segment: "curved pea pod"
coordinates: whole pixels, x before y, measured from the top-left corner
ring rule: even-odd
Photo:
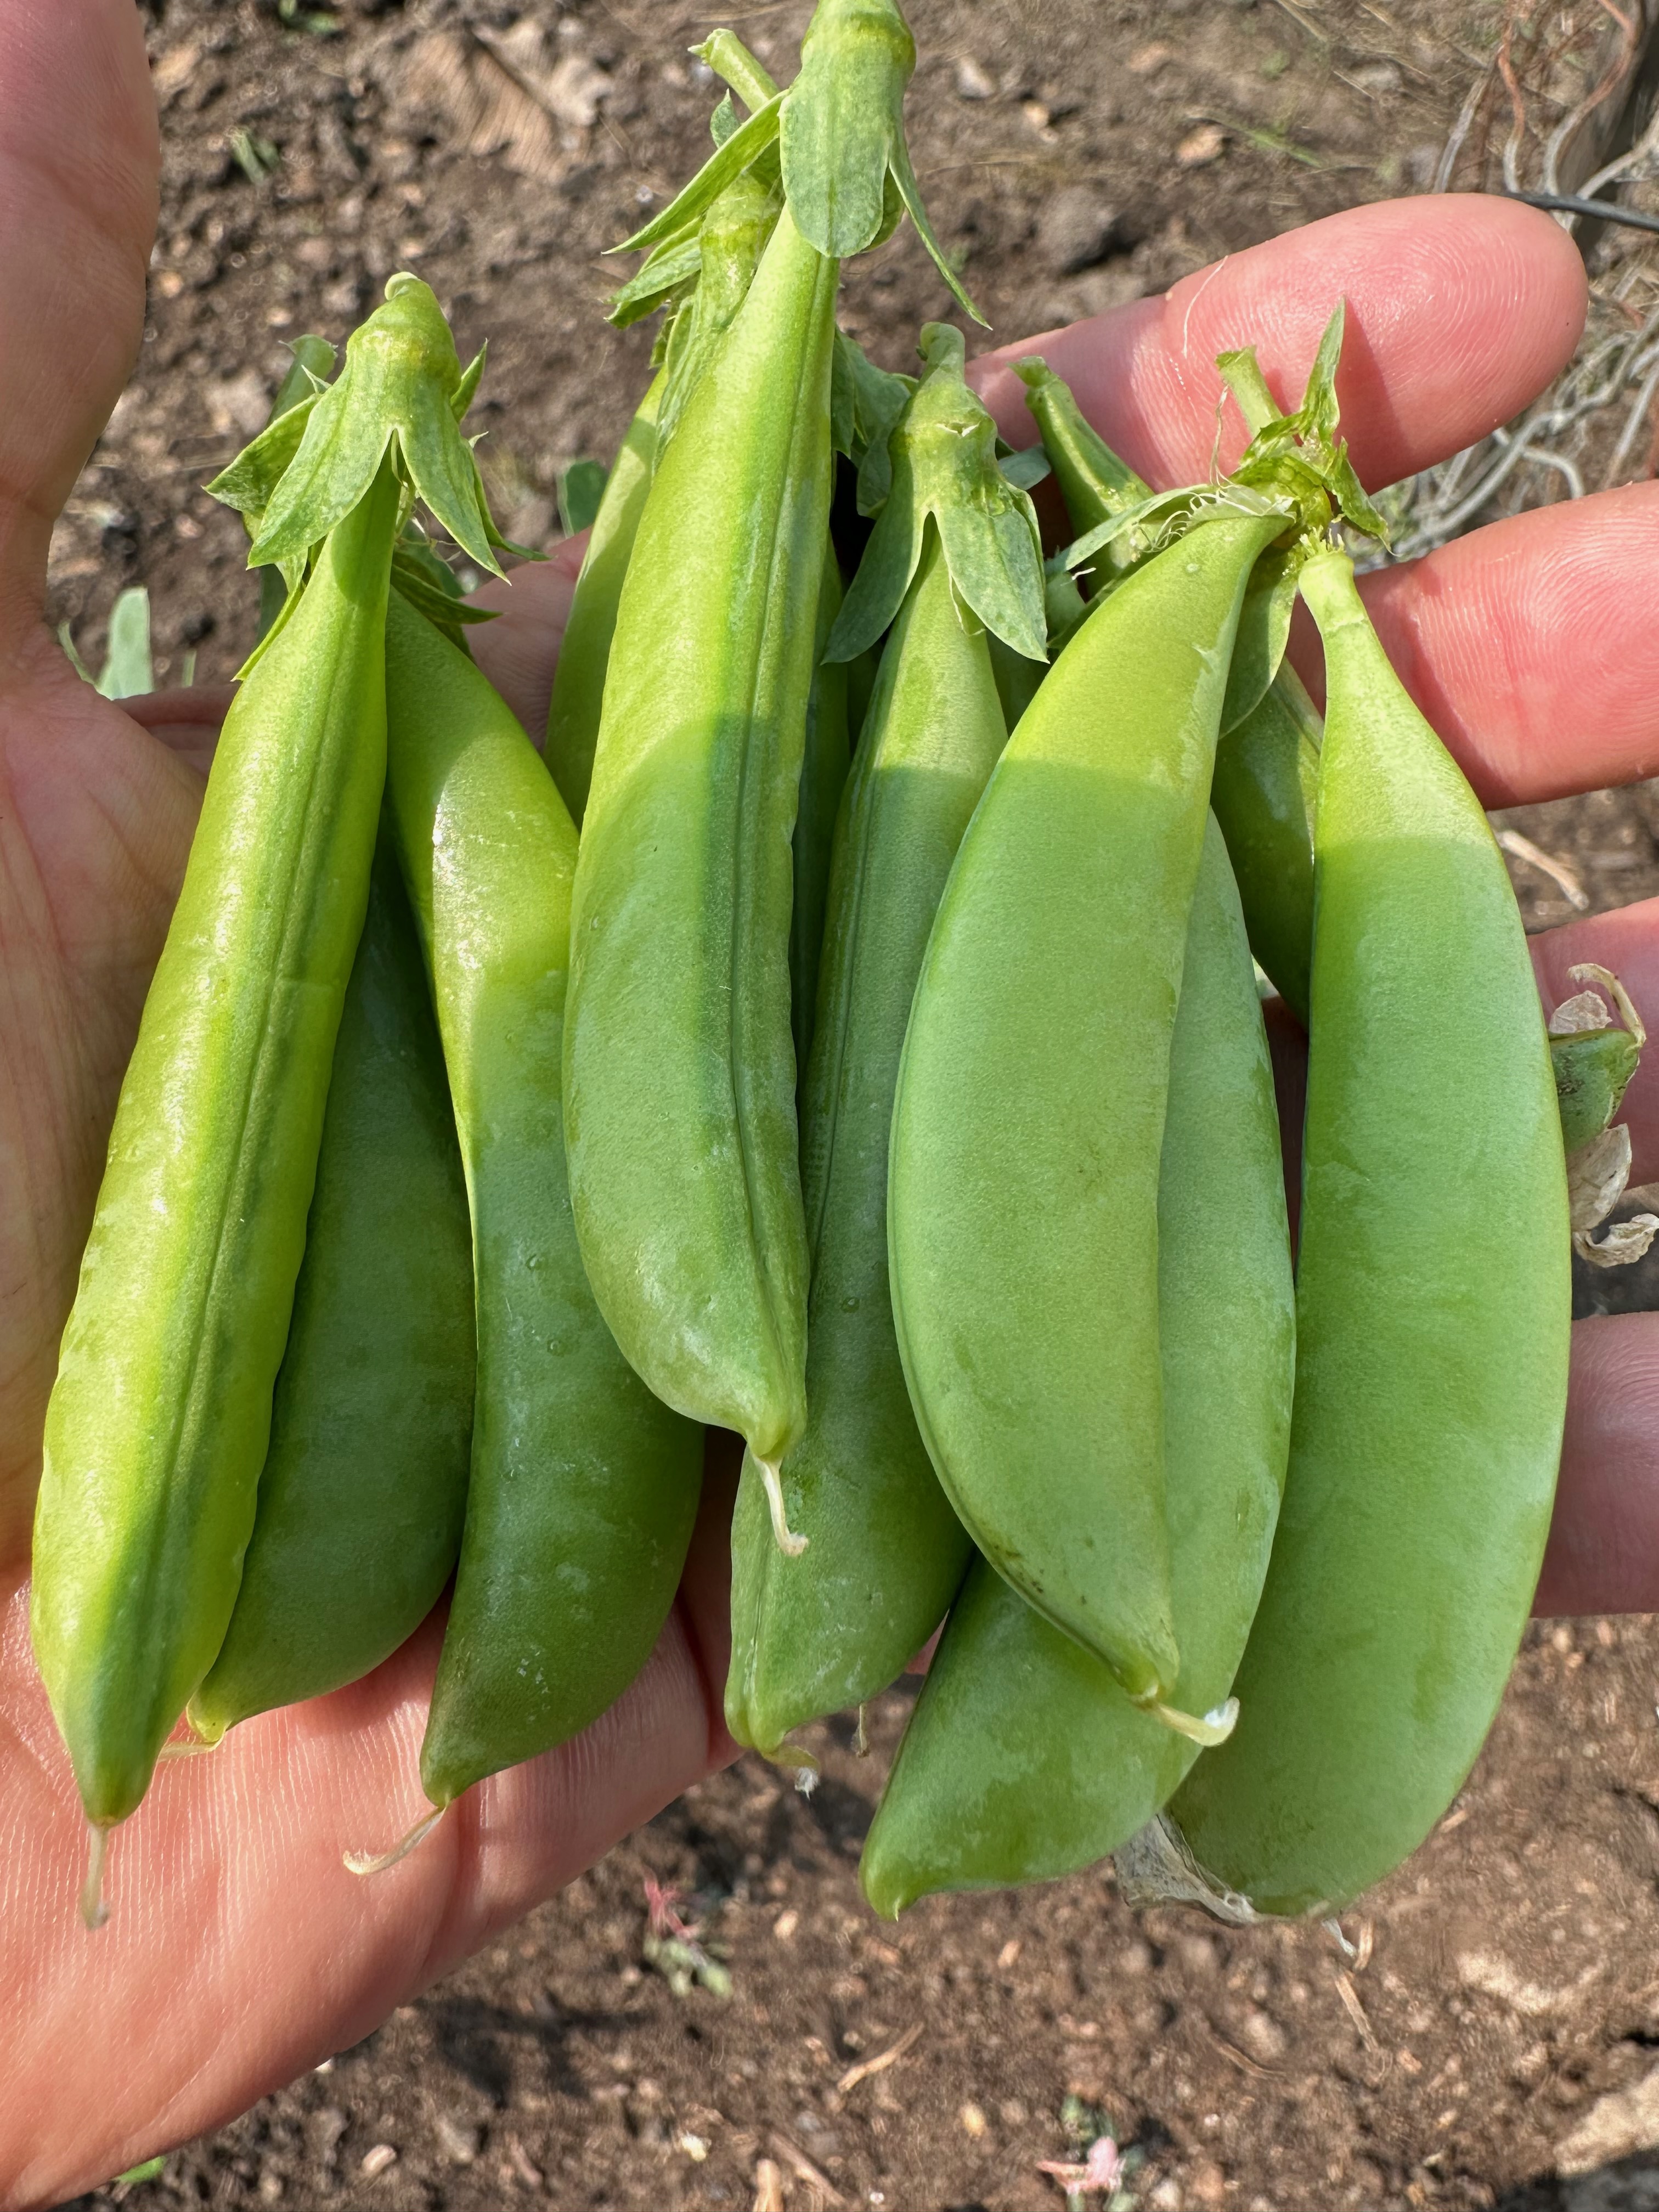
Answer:
[[[1158,1190],[1158,1312],[1175,1624],[1182,1661],[1176,1697],[1190,1711],[1220,1707],[1230,1692],[1262,1586],[1285,1472],[1294,1362],[1294,1297],[1273,1084],[1243,920],[1219,830],[1211,820],[1194,896],[1173,1042]],[[1032,1610],[981,1559],[952,1609],[865,1845],[860,1880],[874,1909],[893,1917],[923,1893],[1048,1879],[1092,1863],[1127,1842],[1166,1802],[1200,1752],[1130,1702],[1108,1668]]]
[[[1171,1807],[1188,1847],[1209,1874],[1263,1911],[1297,1912],[1338,1908],[1391,1870],[1422,1840],[1462,1785],[1495,1713],[1529,1607],[1548,1527],[1565,1402],[1570,1310],[1568,1210],[1560,1130],[1536,987],[1506,869],[1476,799],[1389,665],[1340,553],[1310,559],[1300,581],[1326,645],[1328,693],[1316,831],[1316,910],[1297,1298],[1298,1360],[1290,1472],[1268,1580],[1237,1682],[1242,1718],[1230,1742],[1200,1760]],[[1457,1008],[1459,1079],[1445,1082],[1444,1022],[1449,1002]]]
[[[234,1603],[303,1244],[336,1030],[366,900],[385,759],[381,634],[398,490],[390,466],[325,540],[309,584],[233,702],[220,739],[188,867],[120,1095],[103,1181],[48,1411],[34,1533],[32,1623],[34,1649],[89,1820],[102,1829],[128,1817],[143,1796],[159,1750],[218,1651]]]
[[[823,651],[842,604],[843,588],[833,546],[826,545],[817,614],[813,671],[805,723],[797,816],[792,837],[793,889],[789,949],[792,1024],[799,1091],[805,1083],[815,1018],[835,827],[850,763],[848,669],[843,664],[825,662]]]
[[[1320,718],[1294,672],[1285,664],[1262,697],[1238,725],[1225,732],[1218,745],[1211,804],[1227,842],[1255,957],[1298,1020],[1306,1025],[1314,921],[1313,820],[1319,770]]]
[[[889,1206],[895,1321],[910,1393],[934,1466],[977,1546],[1030,1603],[1106,1662],[1136,1699],[1165,1705],[1178,1674],[1165,1516],[1157,1311],[1157,1201],[1170,1050],[1229,656],[1242,595],[1253,562],[1285,526],[1284,515],[1231,513],[1196,526],[1127,579],[1072,638],[1007,746],[961,846],[928,945],[906,1038],[893,1121]]]
[[[214,1741],[242,1718],[330,1692],[367,1674],[399,1646],[431,1610],[456,1562],[465,1502],[474,1376],[473,1298],[465,1191],[448,1090],[417,939],[389,842],[383,834],[371,878],[368,906],[337,1036],[305,1248],[286,1348],[274,1389],[270,1437],[234,1610],[216,1662],[187,1709],[197,1735]]]
[[[672,1603],[698,1500],[701,1433],[653,1398],[624,1362],[591,1297],[572,1224],[561,1143],[560,1070],[575,831],[550,776],[510,712],[471,661],[395,597],[387,623],[388,794],[401,862],[428,963],[471,1206],[478,1353],[470,1480],[459,1567],[422,1757],[422,1783],[434,1806],[447,1805],[477,1779],[567,1741],[614,1701],[643,1664]]]
[[[780,1475],[787,1526],[806,1542],[799,1557],[787,1556],[774,1540],[764,1485],[751,1460],[745,1459],[733,1525],[732,1657],[726,1693],[726,1723],[738,1740],[775,1754],[788,1730],[863,1701],[894,1679],[938,1625],[968,1563],[969,1543],[934,1474],[915,1421],[894,1336],[886,1251],[887,1152],[893,1093],[910,1002],[933,913],[963,832],[1006,738],[983,630],[972,635],[961,621],[937,532],[929,528],[918,574],[890,636],[838,828],[820,1002],[820,1025],[803,1098],[803,1152],[812,1267],[807,1359],[808,1426]]]
[[[656,439],[657,416],[666,380],[666,369],[658,372],[634,416],[611,471],[590,536],[562,642],[550,705],[545,758],[574,821],[580,825],[585,810],[601,714],[605,674],[623,586],[651,479]]]
[[[657,1395],[682,1413],[739,1430],[761,1457],[775,1462],[804,1425],[806,1243],[799,1189],[789,969],[792,848],[828,518],[830,459],[829,399],[836,267],[803,240],[786,210],[714,363],[697,386],[653,480],[623,594],[574,889],[563,1079],[566,1148],[577,1231],[598,1304],[628,1358]]]

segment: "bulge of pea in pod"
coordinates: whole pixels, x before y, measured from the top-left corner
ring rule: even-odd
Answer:
[[[1310,559],[1300,580],[1326,647],[1327,707],[1316,828],[1316,909],[1297,1289],[1297,1369],[1290,1471],[1267,1582],[1237,1685],[1242,1716],[1229,1742],[1201,1758],[1172,1803],[1172,1817],[1199,1865],[1260,1911],[1289,1913],[1337,1909],[1387,1874],[1425,1838],[1464,1782],[1496,1711],[1527,1618],[1549,1524],[1565,1402],[1570,1318],[1569,1230],[1560,1127],[1536,986],[1507,872],[1477,800],[1386,660],[1340,553]],[[1454,1078],[1445,1059],[1449,1014],[1459,1040]]]
[[[893,1120],[888,1216],[895,1323],[917,1420],[942,1481],[981,1551],[1037,1610],[1105,1662],[1135,1699],[1167,1706],[1180,1668],[1172,1615],[1158,1322],[1157,1202],[1170,1045],[1227,666],[1241,598],[1254,561],[1285,526],[1283,514],[1230,512],[1198,524],[1123,582],[1066,645],[1003,754],[961,845],[928,945],[907,1035]]]
[[[551,777],[510,711],[471,660],[395,595],[387,617],[388,796],[402,866],[428,960],[472,1215],[477,1361],[470,1486],[455,1584],[422,1755],[422,1787],[440,1809],[477,1779],[568,1741],[619,1695],[646,1661],[674,1598],[698,1501],[702,1433],[653,1397],[623,1360],[588,1291],[572,1222],[561,1143],[560,1075],[575,830]]]
[[[1288,1450],[1294,1358],[1294,1294],[1272,1070],[1243,920],[1220,832],[1211,817],[1193,905],[1171,1057],[1158,1192],[1158,1313],[1176,1630],[1182,1658],[1176,1698],[1190,1711],[1220,1706],[1231,1687],[1267,1570]],[[1163,1807],[1199,1750],[1131,1703],[1108,1668],[1034,1611],[981,1559],[952,1609],[864,1847],[860,1881],[874,1909],[892,1917],[924,1893],[1050,1879],[1092,1863],[1119,1847]]]
[[[102,1185],[47,1414],[34,1534],[32,1625],[34,1649],[89,1820],[100,1832],[126,1818],[142,1800],[161,1746],[218,1652],[236,1596],[304,1240],[336,1033],[365,907],[386,756],[381,633],[399,487],[386,462],[365,495],[327,537],[309,582],[237,694],[221,734],[183,885],[121,1091]],[[97,1851],[83,1911],[99,1918]]]
[[[794,823],[828,519],[830,362],[837,266],[805,243],[785,210],[720,349],[697,384],[652,483],[623,592],[574,886],[564,1073],[565,1143],[577,1231],[598,1304],[628,1358],[658,1395],[683,1413],[740,1431],[760,1457],[775,1463],[803,1426],[807,1255],[799,1187],[788,960]]]
[[[337,1037],[313,1192],[289,1338],[272,1398],[271,1432],[234,1610],[216,1660],[187,1709],[196,1735],[214,1741],[240,1719],[330,1692],[367,1674],[399,1646],[432,1609],[456,1561],[465,1504],[474,1378],[473,1297],[466,1199],[452,1108],[418,942],[388,838],[383,831],[375,857],[367,913]]]

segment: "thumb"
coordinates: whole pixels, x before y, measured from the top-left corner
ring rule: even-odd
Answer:
[[[0,300],[5,303],[5,339],[0,349],[0,665],[10,658],[40,614],[51,529],[125,380],[142,339],[145,272],[155,225],[160,146],[139,11],[131,0],[10,0],[0,11]]]

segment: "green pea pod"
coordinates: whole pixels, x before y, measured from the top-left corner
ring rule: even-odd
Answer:
[[[751,1459],[745,1459],[733,1528],[732,1658],[726,1693],[727,1723],[738,1739],[775,1756],[787,1731],[819,1715],[863,1702],[893,1679],[937,1625],[966,1566],[969,1544],[933,1473],[912,1413],[893,1330],[886,1243],[887,1146],[900,1051],[927,933],[961,836],[1006,738],[983,629],[964,624],[937,523],[925,518],[919,565],[890,635],[838,826],[817,1040],[805,1090],[802,1139],[811,1254],[805,1433],[781,1469],[785,1517],[805,1549],[790,1557],[775,1542],[765,1484]],[[1018,592],[1000,618],[1016,629],[1024,609]],[[966,401],[957,362],[949,376]]]
[[[121,1091],[106,1166],[46,1419],[34,1539],[32,1623],[34,1649],[89,1820],[101,1830],[127,1817],[143,1798],[161,1745],[219,1651],[236,1595],[303,1245],[336,1031],[365,905],[386,755],[381,636],[399,490],[389,461],[326,538],[308,583],[233,702],[219,742],[184,883]]]
[[[696,1512],[701,1467],[701,1434],[651,1396],[623,1360],[588,1291],[572,1223],[561,1143],[560,1070],[575,831],[550,776],[510,712],[471,660],[395,598],[387,621],[388,794],[401,862],[427,957],[471,1202],[477,1306],[477,1380],[465,1533],[422,1759],[422,1787],[440,1808],[481,1778],[567,1741],[615,1700],[643,1664],[672,1603]]]
[[[251,1715],[328,1692],[365,1674],[398,1648],[432,1609],[455,1564],[465,1501],[474,1374],[472,1289],[465,1194],[448,1090],[415,930],[389,842],[382,835],[337,1036],[293,1317],[272,1402],[270,1437],[234,1610],[216,1662],[187,1709],[197,1735],[212,1741]]]
[[[799,1181],[788,960],[791,854],[830,503],[829,395],[837,269],[802,239],[786,210],[711,369],[697,385],[648,495],[623,590],[575,884],[564,1069],[566,1145],[577,1231],[599,1305],[627,1358],[659,1396],[681,1412],[741,1431],[761,1457],[775,1462],[804,1425],[806,1251]]]
[[[1319,718],[1283,655],[1295,582],[1286,562],[1259,562],[1241,610],[1240,650],[1231,663],[1211,802],[1226,838],[1255,956],[1298,1018],[1305,1023],[1312,914],[1312,799],[1317,773]],[[1035,356],[1016,365],[1076,532],[1088,532],[1149,497],[1149,489],[1085,420],[1068,385]],[[1130,541],[1115,538],[1081,573],[1109,585],[1130,564]]]
[[[1383,1876],[1422,1840],[1462,1785],[1495,1713],[1527,1616],[1548,1528],[1565,1409],[1570,1320],[1569,1224],[1560,1129],[1533,970],[1505,867],[1476,799],[1389,666],[1340,552],[1310,560],[1300,584],[1324,638],[1328,691],[1316,831],[1317,898],[1297,1291],[1298,1362],[1290,1473],[1267,1583],[1237,1682],[1242,1718],[1230,1742],[1197,1764],[1171,1810],[1200,1864],[1261,1911],[1335,1910]],[[1458,1006],[1458,1079],[1446,1083],[1443,1022],[1449,993]]]
[[[658,413],[666,381],[666,369],[658,372],[636,411],[610,474],[586,549],[559,653],[550,707],[545,758],[574,821],[580,825],[586,803],[617,610],[652,475]]]
[[[792,840],[793,890],[789,950],[792,1022],[799,1092],[805,1084],[815,1018],[835,825],[850,763],[847,667],[824,659],[823,651],[843,599],[841,577],[833,545],[826,544],[815,628],[815,658],[806,719],[797,815]]]
[[[889,1213],[894,1308],[904,1368],[923,1435],[947,1492],[981,1550],[1041,1613],[1105,1661],[1135,1699],[1165,1707],[1178,1675],[1164,1492],[1163,1423],[1157,1325],[1157,1194],[1171,1039],[1230,650],[1249,569],[1285,525],[1285,514],[1220,510],[1144,564],[1105,599],[1063,651],[1000,760],[959,850],[927,951],[906,1039],[893,1122]]]
[[[1306,1024],[1314,921],[1313,820],[1318,780],[1322,721],[1293,670],[1285,663],[1244,720],[1221,738],[1217,752],[1211,803],[1227,842],[1240,890],[1255,957],[1298,1020]]]
[[[1176,1694],[1186,1709],[1205,1712],[1227,1698],[1261,1589],[1286,1466],[1294,1359],[1294,1298],[1273,1082],[1243,917],[1220,833],[1211,818],[1194,896],[1173,1041],[1158,1198],[1158,1295],[1175,1623],[1182,1662]],[[873,1908],[891,1917],[923,1893],[1048,1879],[1092,1863],[1125,1843],[1165,1803],[1199,1750],[1132,1705],[1106,1668],[1032,1610],[981,1559],[952,1610],[865,1845],[860,1879]]]

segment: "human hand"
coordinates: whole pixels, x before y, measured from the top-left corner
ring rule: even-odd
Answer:
[[[6,2100],[0,2106],[0,2204],[49,2204],[218,2121],[351,2040],[562,1882],[723,1755],[723,1486],[710,1487],[680,1603],[641,1682],[578,1743],[471,1791],[407,1863],[368,1885],[343,1871],[341,1849],[390,1840],[419,1807],[415,1762],[438,1638],[432,1623],[364,1684],[242,1726],[210,1756],[168,1766],[112,1852],[110,1926],[89,1937],[74,1916],[85,1837],[72,1784],[29,1655],[23,1573],[41,1418],[118,1084],[188,848],[206,733],[167,724],[181,702],[111,707],[71,676],[40,620],[48,531],[136,349],[155,191],[155,125],[131,0],[65,0],[0,21],[0,279],[11,310],[0,386],[0,1981],[9,1996]],[[1344,390],[1359,465],[1375,483],[1444,456],[1520,409],[1568,356],[1582,316],[1583,277],[1573,249],[1542,217],[1472,200],[1363,210],[1237,258],[1219,272],[1045,343],[1132,460],[1170,481],[1203,471],[1213,424],[1213,351],[1251,334],[1282,388],[1297,384],[1332,293],[1348,294],[1352,337]],[[1491,796],[1522,797],[1572,787],[1573,767],[1515,677],[1534,665],[1521,619],[1540,619],[1541,582],[1495,623],[1492,564],[1401,573],[1390,641],[1414,646],[1407,672]],[[1607,690],[1607,609],[1583,618],[1599,561],[1595,528],[1582,532],[1577,612],[1545,628],[1566,665],[1539,678],[1613,732],[1580,780],[1632,772],[1655,693],[1639,618],[1614,646],[1620,686]],[[477,655],[532,729],[538,726],[569,589],[568,562],[520,574],[504,620],[477,635]],[[1647,545],[1639,518],[1613,537],[1626,562]],[[1492,635],[1507,641],[1505,690],[1492,698]],[[1552,556],[1511,558],[1524,583]]]

